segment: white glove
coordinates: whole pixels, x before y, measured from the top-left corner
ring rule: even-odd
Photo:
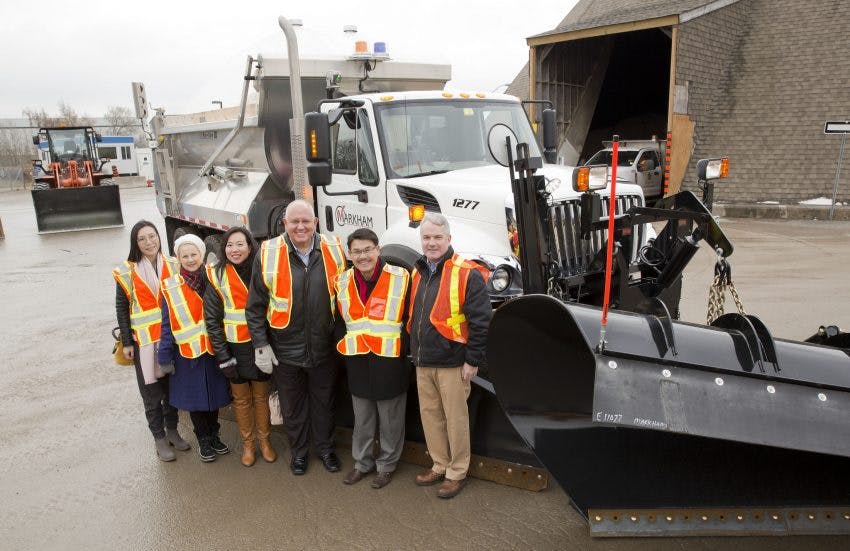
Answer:
[[[277,359],[270,345],[266,345],[255,350],[255,365],[264,373],[271,374],[274,366],[278,365]]]

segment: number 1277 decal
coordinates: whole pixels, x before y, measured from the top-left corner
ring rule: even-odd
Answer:
[[[470,200],[459,198],[454,198],[453,201],[453,207],[455,207],[473,210],[481,203],[478,201]]]

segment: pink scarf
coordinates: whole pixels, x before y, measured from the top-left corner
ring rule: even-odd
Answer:
[[[160,369],[157,362],[157,354],[159,346],[158,342],[139,347],[139,360],[145,383],[150,385],[166,375]],[[140,276],[150,288],[154,295],[159,295],[160,283],[160,277],[163,267],[163,260],[161,254],[158,254],[156,259],[157,265],[155,269],[153,265],[145,256],[136,264],[136,270]]]

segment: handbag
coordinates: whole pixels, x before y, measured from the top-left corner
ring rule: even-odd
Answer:
[[[272,425],[283,425],[283,419],[280,407],[279,394],[277,390],[270,393],[269,398],[270,421]]]
[[[115,327],[112,331],[112,335],[114,339],[113,353],[115,364],[125,366],[130,366],[134,365],[134,360],[126,358],[123,353],[123,345],[120,336],[120,327]]]

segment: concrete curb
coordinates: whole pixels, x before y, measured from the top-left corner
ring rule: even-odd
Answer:
[[[805,220],[829,220],[830,206],[787,205],[761,204],[714,204],[713,213],[718,216],[729,218],[749,218],[772,219]],[[833,220],[838,221],[850,221],[850,206],[836,206],[834,211]]]

